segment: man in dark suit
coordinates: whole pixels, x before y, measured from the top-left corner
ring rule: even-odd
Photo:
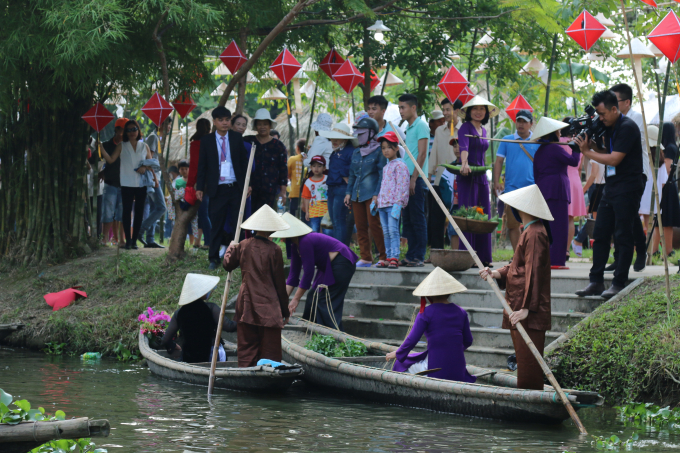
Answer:
[[[247,155],[241,133],[230,130],[231,111],[220,105],[212,111],[213,121],[216,131],[201,138],[196,187],[196,197],[202,201],[204,191],[209,197],[209,216],[212,224],[209,257],[211,270],[219,267],[219,252],[221,244],[221,237],[228,214],[232,230],[235,231],[238,218],[247,169]]]

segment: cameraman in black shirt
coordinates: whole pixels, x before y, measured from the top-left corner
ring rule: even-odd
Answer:
[[[605,90],[595,94],[592,99],[592,104],[607,130],[604,139],[605,149],[601,149],[586,136],[578,136],[575,140],[583,155],[594,161],[605,165],[605,188],[600,202],[594,231],[593,262],[590,273],[590,284],[585,288],[576,292],[577,296],[587,296],[600,295],[606,299],[613,297],[626,286],[634,251],[634,221],[639,222],[638,211],[644,187],[641,139],[639,128],[633,120],[620,113],[617,96],[611,91]],[[611,287],[605,291],[604,284],[604,272],[609,256],[612,234],[618,249],[618,261]]]

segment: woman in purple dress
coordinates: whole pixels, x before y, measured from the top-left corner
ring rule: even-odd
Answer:
[[[490,217],[490,196],[488,179],[486,173],[471,175],[470,166],[485,166],[485,154],[489,146],[486,129],[482,126],[487,124],[489,120],[501,111],[492,104],[479,96],[476,96],[461,108],[460,116],[465,120],[458,132],[458,142],[460,154],[461,166],[460,174],[457,178],[458,199],[460,208],[478,206]],[[464,233],[468,241],[478,255],[484,266],[490,266],[492,259],[491,234],[478,234]],[[466,250],[465,245],[461,242],[459,246],[459,250]]]
[[[575,167],[579,165],[581,155],[577,147],[572,147],[573,153],[569,154],[560,144],[554,143],[559,141],[561,128],[569,127],[567,123],[545,117],[542,117],[533,134],[533,139],[543,143],[536,152],[534,158],[534,179],[548,205],[554,219],[550,224],[553,242],[550,247],[551,269],[566,269],[566,253],[568,249],[568,208],[571,201],[571,191],[568,170],[569,166]]]
[[[386,355],[386,361],[395,360],[393,371],[415,373],[427,370],[438,370],[427,374],[429,377],[471,383],[476,382],[476,378],[467,372],[464,352],[473,342],[468,317],[466,311],[448,300],[451,294],[466,291],[466,288],[448,273],[437,267],[412,293],[421,298],[421,309],[407,338],[397,350]],[[427,350],[420,353],[409,354],[421,338],[424,333],[427,339]],[[430,305],[426,307],[426,299],[430,301]]]

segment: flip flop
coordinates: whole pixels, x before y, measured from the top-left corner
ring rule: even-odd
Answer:
[[[399,264],[397,265],[402,266],[407,266],[412,262],[405,259],[403,259],[397,263]]]
[[[408,267],[423,267],[424,265],[424,263],[420,261],[413,261],[415,262],[410,262],[405,266]]]
[[[367,268],[372,266],[372,263],[365,263],[357,262],[356,265],[357,268]]]

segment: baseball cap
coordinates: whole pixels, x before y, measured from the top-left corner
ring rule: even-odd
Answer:
[[[128,122],[128,119],[126,118],[119,118],[115,121],[114,128],[124,128],[126,123]]]
[[[322,164],[325,168],[326,164],[326,160],[322,155],[318,155],[311,158],[310,165],[311,167],[311,164],[318,163]]]
[[[394,131],[389,131],[377,139],[378,142],[387,141],[393,143],[399,143],[398,137]]]
[[[522,119],[528,122],[532,122],[533,120],[533,116],[531,111],[524,109],[519,111],[516,115],[516,120]]]

